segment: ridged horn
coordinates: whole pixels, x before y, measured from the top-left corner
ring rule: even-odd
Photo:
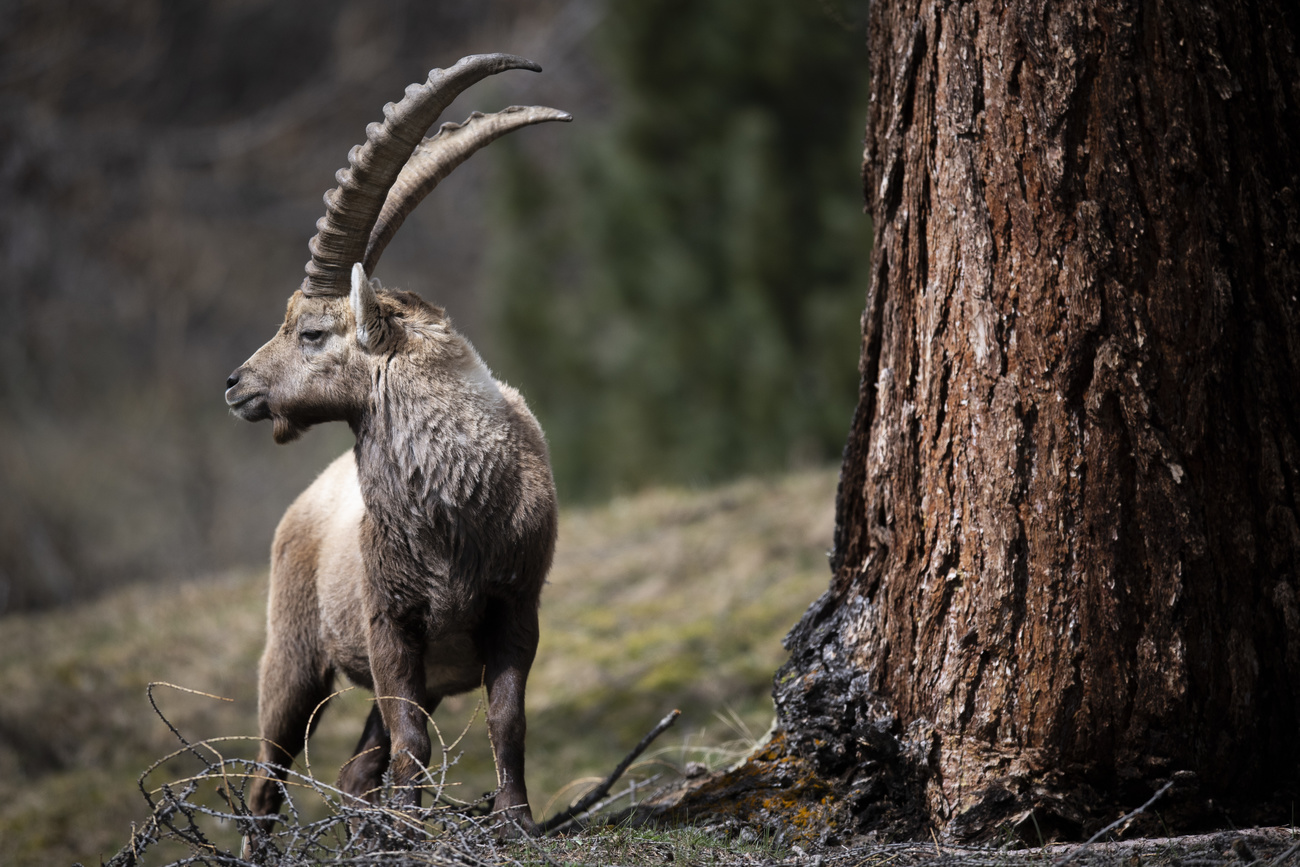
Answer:
[[[572,116],[566,112],[543,106],[511,106],[497,113],[487,114],[475,111],[463,124],[445,123],[436,134],[419,143],[390,189],[370,236],[363,263],[366,274],[372,274],[384,250],[406,218],[427,195],[449,174],[478,150],[503,135],[526,126],[551,121],[571,122]]]
[[[367,143],[354,147],[349,154],[349,166],[335,173],[338,186],[325,194],[326,214],[317,223],[317,233],[309,243],[311,255],[301,289],[308,296],[347,296],[350,291],[350,267],[364,257],[370,234],[392,185],[424,135],[450,103],[464,90],[489,75],[512,69],[541,70],[538,65],[522,57],[502,53],[464,57],[449,69],[432,69],[425,83],[409,85],[401,102],[384,106],[384,121],[367,126]]]

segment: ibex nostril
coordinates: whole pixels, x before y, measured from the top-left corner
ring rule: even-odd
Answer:
[[[229,376],[226,381],[226,386],[227,390],[237,385],[240,379],[239,372],[237,371]]]

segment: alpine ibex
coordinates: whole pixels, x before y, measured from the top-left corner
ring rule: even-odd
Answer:
[[[493,808],[535,833],[524,782],[525,683],[537,647],[539,594],[552,560],[557,524],[556,499],[544,434],[517,391],[494,378],[469,342],[454,330],[442,311],[408,292],[385,290],[368,277],[398,226],[439,181],[483,144],[524,125],[572,118],[552,108],[518,107],[444,126],[431,138],[421,138],[458,93],[492,73],[540,67],[522,58],[498,54],[466,57],[447,70],[434,69],[425,84],[408,86],[404,99],[384,108],[385,121],[367,127],[367,143],[353,148],[311,242],[307,273],[276,335],[229,376],[225,397],[234,414],[252,422],[271,418],[276,442],[288,443],[313,424],[346,420],[356,436],[355,448],[335,461],[290,507],[278,526],[272,549],[267,642],[259,670],[260,761],[282,770],[253,781],[248,802],[257,815],[269,817],[281,808],[284,769],[302,749],[312,711],[330,694],[336,673],[375,692],[376,699],[353,757],[340,773],[340,788],[353,797],[375,801],[388,766],[400,803],[420,805],[418,779],[432,752],[425,719],[443,697],[485,686],[499,785]]]

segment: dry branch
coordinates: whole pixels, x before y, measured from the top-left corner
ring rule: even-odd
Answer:
[[[364,865],[426,864],[470,867],[519,863],[502,845],[499,820],[487,815],[491,793],[474,803],[457,802],[446,795],[442,781],[427,773],[424,787],[432,792],[434,805],[421,810],[389,808],[397,789],[389,784],[378,805],[356,800],[311,775],[290,769],[282,783],[287,813],[270,829],[259,827],[245,799],[251,781],[274,770],[263,762],[225,757],[215,745],[232,737],[190,741],[170,722],[153,697],[153,686],[169,684],[150,684],[148,698],[155,712],[182,746],[149,767],[140,777],[139,787],[150,808],[150,818],[133,832],[130,842],[108,861],[106,867],[136,867],[150,848],[165,841],[188,848],[189,856],[173,863],[244,866],[313,863]],[[202,764],[202,770],[158,785],[149,779],[167,762],[181,756],[192,756]],[[240,851],[232,851],[215,844],[205,829],[230,823],[248,844]],[[323,819],[307,822],[298,810],[300,797],[310,792],[320,799],[330,813]],[[455,761],[443,751],[442,776]],[[536,850],[527,857],[547,861],[545,854]],[[207,694],[174,686],[199,696]]]
[[[489,813],[494,791],[471,803],[452,798],[446,791],[446,772],[458,759],[447,752],[461,742],[459,737],[449,748],[438,733],[443,752],[441,767],[429,767],[420,783],[432,796],[432,807],[392,809],[389,802],[401,792],[386,779],[379,805],[361,801],[314,777],[309,766],[302,773],[289,768],[281,782],[286,812],[270,828],[260,825],[246,801],[251,781],[276,770],[263,762],[223,756],[218,743],[242,738],[187,739],[166,716],[153,696],[154,686],[166,686],[207,697],[201,692],[159,683],[149,685],[148,698],[155,712],[181,744],[179,748],[150,765],[139,778],[139,788],[150,808],[149,820],[134,829],[129,843],[107,862],[105,867],[136,867],[150,849],[164,842],[182,845],[190,854],[172,865],[204,864],[243,867],[305,863],[363,865],[461,865],[465,867],[516,864],[521,856],[533,863],[554,863],[536,842],[528,840],[503,841],[501,817]],[[646,748],[676,721],[681,711],[674,710],[660,721],[600,784],[573,806],[541,825],[544,831],[554,830],[607,803],[608,792]],[[157,784],[153,778],[166,763],[184,755],[199,760],[203,769]],[[208,833],[223,824],[231,826],[243,837],[243,848],[233,851],[216,844]],[[330,811],[327,817],[309,822],[300,812],[301,797],[311,793]]]
[[[1101,829],[1076,849],[1055,863],[1055,867],[1063,867],[1084,853],[1090,845],[1102,839],[1105,835],[1146,811],[1150,807],[1174,785],[1172,779],[1161,788],[1144,804]]]
[[[567,825],[598,803],[631,765],[658,736],[672,726],[681,713],[680,709],[675,709],[667,715],[650,731],[603,781],[572,806],[540,824],[539,829],[543,835],[552,833]]]

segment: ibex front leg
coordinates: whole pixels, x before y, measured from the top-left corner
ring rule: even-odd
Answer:
[[[528,835],[537,835],[537,829],[530,811],[524,776],[524,758],[526,727],[525,708],[525,685],[538,643],[538,615],[535,599],[520,601],[495,600],[489,605],[478,638],[481,652],[486,662],[485,678],[488,695],[488,726],[495,757],[499,789],[494,801],[493,811],[515,821]]]
[[[377,613],[370,617],[369,654],[375,693],[380,713],[391,742],[391,772],[397,806],[420,806],[422,790],[415,784],[427,766],[432,750],[425,717],[426,691],[423,641],[386,615]]]

